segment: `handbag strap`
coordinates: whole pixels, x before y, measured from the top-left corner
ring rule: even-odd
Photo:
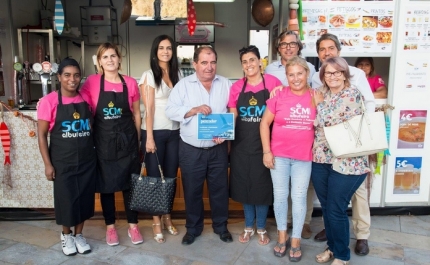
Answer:
[[[163,172],[158,158],[157,152],[155,152],[156,157],[158,165],[158,167],[160,174],[162,182],[163,183],[165,183],[165,180]],[[145,158],[147,153],[146,150],[143,158],[143,161],[141,167],[140,176],[143,177],[147,177],[144,175],[144,171],[146,167]]]

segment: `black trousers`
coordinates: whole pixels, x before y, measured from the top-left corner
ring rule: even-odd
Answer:
[[[105,224],[108,225],[115,224],[115,210],[116,212],[115,205],[115,194],[113,193],[102,193],[100,194],[100,198],[102,209],[103,215],[105,220]],[[129,208],[129,204],[130,190],[124,190],[122,191],[123,195],[124,203],[126,215],[128,223],[138,224],[138,212],[134,211]]]
[[[204,214],[203,191],[204,181],[207,180],[212,221],[212,226],[215,233],[220,233],[227,230],[229,196],[228,189],[228,157],[227,142],[220,144],[208,149],[197,148],[187,144],[180,140],[179,147],[180,158],[179,159],[179,164],[181,171],[186,211],[186,224],[187,232],[196,235],[200,235],[203,229]]]

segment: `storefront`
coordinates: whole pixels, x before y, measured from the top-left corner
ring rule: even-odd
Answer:
[[[375,1],[362,0],[348,1],[303,1],[303,24],[305,49],[302,54],[307,57],[316,57],[315,42],[321,33],[328,32],[338,36],[343,45],[341,55],[353,64],[356,57],[374,57],[376,69],[388,85],[388,103],[396,108],[388,113],[391,126],[389,146],[391,155],[387,157],[387,163],[375,177],[370,202],[372,207],[403,206],[428,206],[430,202],[430,170],[424,162],[430,154],[426,141],[427,122],[430,76],[430,2],[409,0]],[[4,120],[11,134],[11,165],[3,167],[0,173],[4,179],[0,186],[0,208],[53,208],[52,183],[45,180],[43,163],[38,150],[37,137],[29,137],[29,131],[35,130],[35,111],[23,111],[26,118],[5,111]],[[214,3],[214,21],[224,23],[226,27],[215,27],[215,46],[218,53],[218,73],[232,79],[240,78],[242,73],[238,57],[238,50],[249,43],[249,30],[270,29],[271,45],[278,34],[288,23],[288,1],[274,0],[275,15],[271,24],[264,28],[257,25],[250,14],[251,1],[237,0],[231,3]],[[0,40],[2,65],[1,69],[4,94],[0,94],[0,100],[6,103],[10,96],[17,104],[17,76],[13,69],[14,57],[19,55],[18,28],[39,24],[40,2],[27,0],[19,4],[9,0],[0,0]],[[138,26],[133,16],[128,22],[118,26],[118,38],[123,50],[123,73],[139,78],[144,70],[149,68],[149,50],[153,38],[160,34],[174,35],[175,26],[167,25]],[[91,55],[95,54],[97,46],[68,35],[55,38],[50,59],[54,63],[58,56],[70,56],[81,62],[87,76],[94,73]],[[81,29],[80,6],[88,5],[88,1],[65,1],[66,19],[72,28]],[[22,62],[35,58],[37,42],[26,39],[24,34]],[[180,174],[179,175],[174,210],[183,210],[184,206]],[[33,80],[31,90],[41,90],[41,81]],[[408,131],[419,129],[423,134],[412,138]],[[121,11],[123,0],[114,0],[113,4]],[[231,201],[230,210],[240,209],[240,205]],[[123,209],[122,197],[118,196],[117,207]],[[209,209],[207,189],[205,191],[205,208]],[[12,182],[5,180],[8,168]],[[274,60],[276,56],[275,52],[269,54],[269,60]],[[52,10],[55,1],[47,1]],[[4,161],[4,152],[0,152],[0,161]],[[49,44],[43,36],[46,51]],[[96,209],[100,211],[100,205],[96,199]],[[23,6],[35,12],[24,11]],[[40,92],[32,97],[40,97]]]

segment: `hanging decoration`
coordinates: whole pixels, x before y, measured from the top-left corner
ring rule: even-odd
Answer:
[[[274,8],[273,3],[269,0],[255,0],[252,4],[252,16],[255,22],[260,25],[264,27],[265,27],[271,23],[274,17]]]
[[[192,36],[194,35],[196,24],[196,14],[194,6],[193,0],[188,0],[187,3],[187,13],[188,29],[189,35]]]
[[[0,130],[0,138],[2,146],[4,151],[4,155],[5,157],[3,170],[4,170],[3,178],[2,182],[6,185],[10,187],[12,187],[11,179],[10,166],[11,166],[10,153],[11,141],[9,129],[4,121],[3,106],[3,104],[0,104],[1,117]]]
[[[299,22],[301,22],[301,18],[299,18],[298,10],[300,6],[300,0],[289,0],[289,10],[290,8],[289,16],[288,29],[292,31],[293,31],[299,35],[301,35],[301,31],[299,26]]]
[[[55,27],[59,35],[61,35],[64,27],[65,22],[64,11],[63,6],[61,0],[56,0],[55,3],[55,15],[54,13],[55,21]]]

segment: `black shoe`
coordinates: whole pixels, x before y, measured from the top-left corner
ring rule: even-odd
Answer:
[[[323,230],[319,232],[319,233],[315,235],[314,240],[317,241],[322,242],[327,241],[327,239],[325,229],[323,229]]]
[[[356,241],[355,252],[356,254],[362,256],[364,256],[368,254],[369,252],[368,241],[364,239],[359,239]]]
[[[193,234],[187,232],[184,236],[182,240],[182,244],[185,245],[190,245],[195,242],[194,241],[197,236]]]
[[[231,233],[227,230],[220,233],[216,233],[219,234],[221,240],[224,242],[228,243],[233,242],[233,239]]]

